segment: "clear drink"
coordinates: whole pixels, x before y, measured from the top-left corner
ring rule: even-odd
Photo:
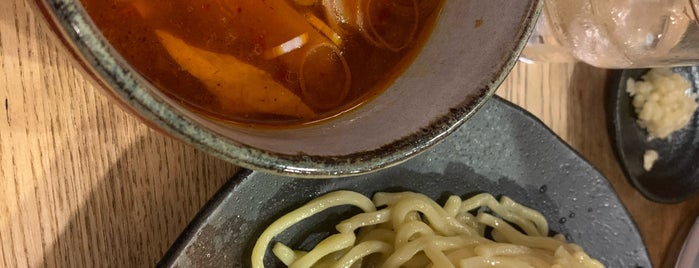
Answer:
[[[623,68],[654,67],[699,64],[699,29],[696,12],[699,7],[699,0],[550,0],[545,3],[545,10],[522,56],[522,61],[567,62],[576,59],[598,67],[607,68]]]

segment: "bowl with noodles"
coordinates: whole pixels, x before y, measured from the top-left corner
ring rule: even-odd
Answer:
[[[605,178],[537,120],[515,106],[496,98],[490,102],[449,139],[421,155],[398,166],[365,175],[331,180],[301,180],[253,171],[244,171],[230,181],[199,215],[160,262],[162,267],[221,267],[461,267],[547,267],[616,267],[621,264],[637,267],[652,267],[643,242],[634,223]]]
[[[194,2],[186,0],[32,0],[35,5],[89,77],[94,79],[113,100],[151,126],[213,155],[246,168],[299,177],[335,177],[367,173],[405,161],[441,141],[472,115],[494,92],[515,64],[541,9],[540,0],[449,1],[443,0],[275,0],[260,1],[204,0]]]

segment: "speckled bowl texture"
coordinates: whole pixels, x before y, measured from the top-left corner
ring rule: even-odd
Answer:
[[[484,191],[497,196],[505,195],[522,204],[540,211],[547,219],[552,232],[562,234],[569,240],[583,247],[589,255],[599,260],[608,267],[652,268],[651,263],[638,230],[611,186],[603,176],[532,115],[495,96],[461,128],[439,145],[400,165],[369,174],[340,179],[322,180],[301,180],[254,171],[244,170],[235,177],[210,201],[178,239],[161,261],[159,267],[250,267],[251,250],[259,235],[276,219],[316,197],[339,189],[352,190],[370,196],[379,191],[413,191],[423,193],[443,204],[448,196],[452,194],[467,198]],[[308,250],[330,234],[336,233],[335,224],[359,212],[349,205],[329,209],[294,225],[274,239],[294,248]],[[265,261],[266,267],[285,267],[268,251]]]
[[[488,1],[446,0],[433,32],[420,53],[403,74],[383,93],[372,101],[336,118],[308,126],[290,129],[258,129],[229,125],[210,120],[188,110],[162,94],[130,67],[127,63],[110,45],[91,21],[77,0],[33,0],[35,4],[64,43],[88,72],[100,83],[114,99],[151,126],[216,156],[243,167],[297,177],[334,177],[366,173],[403,162],[439,142],[467,119],[491,96],[513,67],[540,12],[542,0],[494,0]]]

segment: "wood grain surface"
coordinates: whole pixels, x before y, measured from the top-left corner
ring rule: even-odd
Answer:
[[[0,267],[110,267],[153,266],[160,258],[201,207],[238,168],[152,130],[110,103],[78,70],[62,48],[56,46],[47,30],[23,0],[1,0],[0,5],[0,102],[4,103],[0,110]],[[526,108],[537,116],[602,172],[612,183],[639,226],[655,266],[674,259],[673,247],[680,243],[674,238],[686,235],[687,224],[699,215],[699,197],[677,205],[663,205],[647,201],[626,181],[612,153],[606,126],[604,107],[604,83],[608,72],[580,64],[519,64],[501,87],[498,94]]]

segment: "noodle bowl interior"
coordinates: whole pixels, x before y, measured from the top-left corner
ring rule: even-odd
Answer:
[[[250,125],[296,125],[317,121],[337,115],[369,100],[384,90],[407,65],[419,50],[436,17],[442,0],[199,0],[82,0],[84,7],[109,41],[136,70],[162,91],[185,106],[209,117],[229,122]]]

